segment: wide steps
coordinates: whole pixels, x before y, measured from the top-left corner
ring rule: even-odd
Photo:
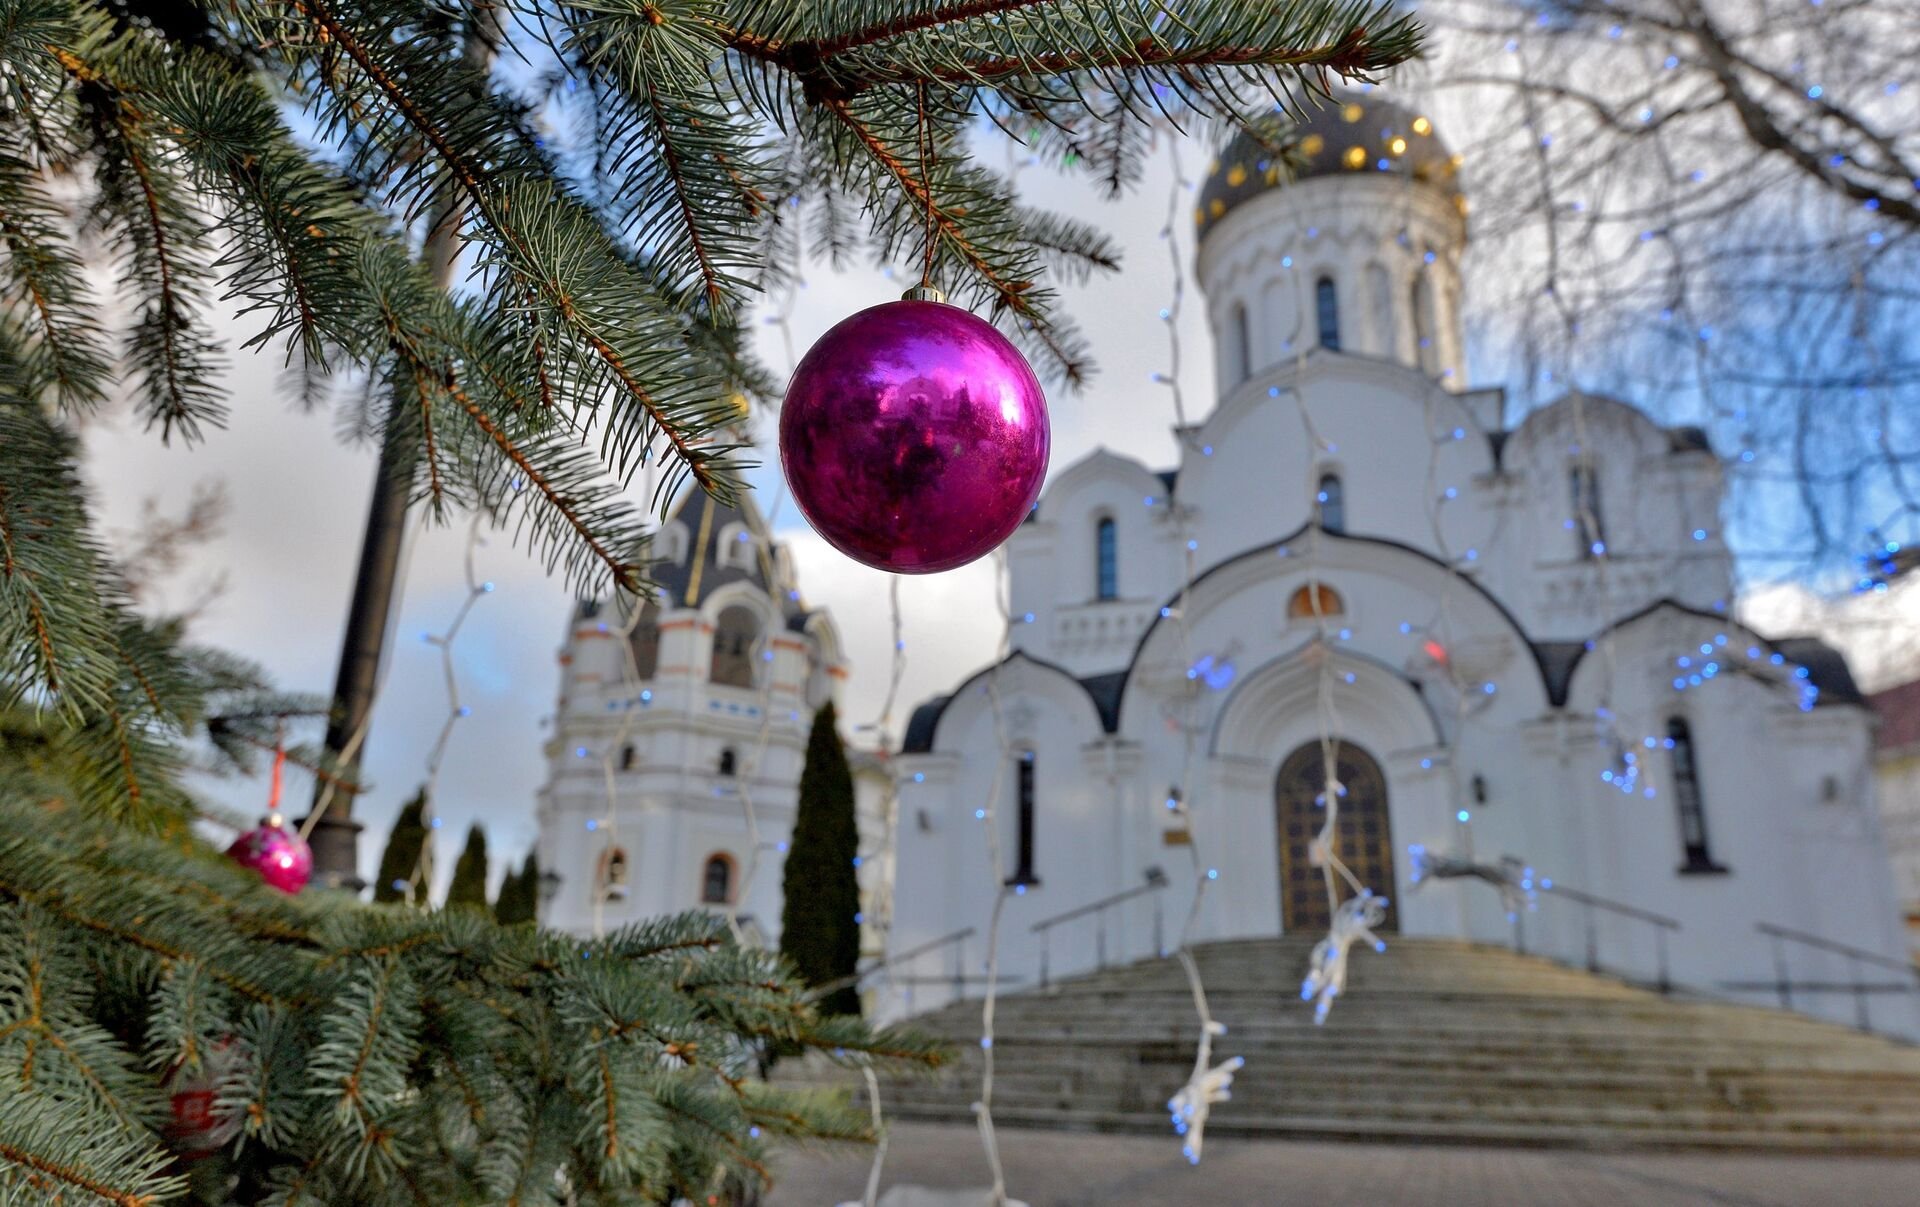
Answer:
[[[1296,939],[1221,943],[1195,950],[1213,1015],[1230,1028],[1214,1045],[1215,1059],[1244,1056],[1231,1101],[1215,1106],[1208,1128],[1218,1134],[1598,1147],[1694,1148],[1821,1152],[1920,1152],[1920,1049],[1777,1011],[1673,998],[1501,949],[1448,941],[1399,938],[1382,954],[1358,953],[1348,987],[1325,1026],[1316,1026],[1297,989],[1312,943]],[[1001,996],[995,1025],[995,1117],[1003,1122],[1084,1130],[1166,1130],[1165,1100],[1191,1075],[1198,1027],[1185,975],[1175,961],[1154,960]],[[965,1120],[980,1092],[980,1002],[969,1000],[917,1017],[913,1026],[953,1040],[959,1060],[941,1073],[885,1083],[882,1106],[899,1118]],[[784,1065],[782,1080],[854,1084],[826,1065]]]

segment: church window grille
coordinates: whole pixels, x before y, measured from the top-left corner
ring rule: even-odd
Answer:
[[[1703,798],[1698,774],[1697,757],[1689,725],[1685,719],[1675,716],[1666,723],[1677,814],[1685,862],[1682,870],[1718,870],[1710,854]]]
[[[1117,568],[1117,523],[1112,517],[1102,517],[1096,525],[1097,589],[1097,599],[1104,601],[1118,599]]]
[[[703,867],[701,900],[703,904],[724,905],[730,903],[732,897],[734,862],[727,854],[718,852],[709,856]]]
[[[750,688],[755,682],[755,649],[760,635],[757,617],[751,609],[740,605],[726,607],[720,614],[714,632],[709,678],[714,684]]]
[[[1569,479],[1573,526],[1578,543],[1577,554],[1583,559],[1593,559],[1605,552],[1605,531],[1597,470],[1592,463],[1580,462],[1570,466]]]
[[[1345,526],[1344,494],[1342,480],[1337,474],[1325,473],[1320,479],[1316,496],[1318,518],[1321,527],[1330,532],[1344,532]]]
[[[660,640],[659,618],[661,610],[656,602],[650,600],[643,606],[641,616],[631,633],[630,642],[636,679],[651,680],[657,672]]]
[[[1316,284],[1316,302],[1319,344],[1324,348],[1338,352],[1341,346],[1338,300],[1335,282],[1329,277],[1321,277]]]
[[[1016,766],[1017,841],[1016,846],[1017,855],[1015,871],[1006,883],[1016,886],[1033,886],[1039,883],[1035,870],[1036,774],[1035,754],[1031,751],[1020,752]]]

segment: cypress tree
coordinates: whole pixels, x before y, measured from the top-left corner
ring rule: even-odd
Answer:
[[[469,906],[484,910],[488,908],[487,891],[488,865],[485,833],[479,824],[471,825],[465,843],[457,862],[446,900],[446,907]]]
[[[414,876],[428,836],[423,814],[426,801],[424,784],[403,807],[395,821],[382,854],[373,888],[373,900],[377,903],[398,903],[407,897],[406,883]]]
[[[537,914],[539,869],[536,852],[529,851],[517,873],[510,870],[504,880],[494,908],[496,921],[503,925],[535,922]]]
[[[835,708],[830,700],[815,715],[800,783],[794,826],[784,867],[781,952],[791,960],[803,982],[816,987],[852,976],[859,958],[860,927],[855,917],[860,907],[855,861],[859,851],[853,780],[843,744],[837,732]],[[859,1014],[860,1001],[857,989],[849,984],[822,998],[821,1011],[831,1014]]]

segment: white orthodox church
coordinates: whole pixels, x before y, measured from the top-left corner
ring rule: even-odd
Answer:
[[[1467,388],[1460,306],[1466,206],[1451,157],[1427,119],[1371,93],[1325,109],[1307,127],[1305,172],[1285,183],[1246,139],[1228,146],[1198,194],[1196,270],[1216,342],[1217,405],[1179,438],[1179,464],[1161,471],[1102,449],[1059,471],[1008,548],[1012,655],[916,709],[900,757],[893,953],[973,927],[964,969],[935,949],[902,970],[915,1010],[979,987],[977,964],[995,896],[1005,892],[1001,971],[1031,985],[1042,959],[1036,924],[1138,888],[1139,894],[1046,929],[1052,976],[1172,945],[1200,877],[1206,878],[1196,940],[1325,932],[1330,902],[1308,847],[1324,816],[1322,737],[1333,739],[1340,807],[1336,850],[1361,885],[1390,900],[1384,931],[1498,942],[1743,1000],[1771,1001],[1776,940],[1755,927],[1771,924],[1899,959],[1907,951],[1872,792],[1870,717],[1841,657],[1816,641],[1758,633],[1734,619],[1732,561],[1722,533],[1723,467],[1700,429],[1664,427],[1622,400],[1571,396],[1519,417],[1499,391]],[[1845,982],[1845,958],[1783,939],[1797,979]],[[663,854],[660,875],[690,875],[717,834]],[[1796,1006],[1850,1017],[1848,996],[1802,992]],[[833,662],[795,636],[789,675]],[[997,831],[1002,885],[989,882],[988,829]],[[1421,876],[1449,860],[1483,876]]]
[[[848,668],[828,613],[805,607],[786,548],[775,541],[749,494],[729,505],[694,486],[651,543],[649,574],[658,587],[635,620],[624,602],[582,601],[560,654],[561,686],[538,806],[538,858],[546,882],[540,920],[549,927],[587,935],[685,910],[706,909],[734,916],[749,937],[771,944],[778,942],[783,867],[813,713],[838,693]],[[890,877],[884,768],[872,757],[852,751],[862,850],[859,877],[875,944]]]

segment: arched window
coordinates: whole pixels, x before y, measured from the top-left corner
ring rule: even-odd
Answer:
[[[703,868],[701,898],[703,904],[727,905],[732,900],[734,861],[730,856],[722,852],[716,852],[708,857]]]
[[[1290,619],[1309,619],[1342,615],[1344,611],[1343,601],[1337,592],[1324,584],[1309,584],[1298,588],[1289,599],[1287,614]]]
[[[736,522],[724,527],[716,544],[717,565],[749,570],[755,568],[757,551],[750,531],[744,523]]]
[[[1008,878],[1007,883],[1014,886],[1036,886],[1039,882],[1035,869],[1035,753],[1029,750],[1021,752],[1016,763],[1017,857],[1014,873]]]
[[[1597,468],[1588,462],[1577,462],[1570,467],[1569,478],[1572,513],[1572,526],[1578,546],[1577,555],[1584,559],[1596,558],[1605,552],[1605,533]]]
[[[725,747],[720,752],[718,760],[718,774],[723,777],[734,777],[737,773],[737,758],[735,750],[731,747]]]
[[[600,889],[604,900],[611,901],[625,900],[628,895],[628,857],[622,848],[614,847],[606,850],[601,857],[599,872]]]
[[[1101,518],[1096,525],[1096,550],[1097,568],[1096,580],[1097,599],[1104,601],[1118,599],[1117,578],[1117,522],[1110,516]]]
[[[1316,495],[1317,514],[1320,525],[1329,532],[1343,532],[1345,527],[1344,497],[1342,481],[1337,474],[1329,472],[1321,475]]]
[[[1232,308],[1230,319],[1232,326],[1229,335],[1230,368],[1233,374],[1233,383],[1237,384],[1246,380],[1251,376],[1251,356],[1249,315],[1244,304],[1236,303]]]
[[[1676,808],[1684,857],[1682,871],[1720,870],[1711,858],[1695,749],[1687,720],[1674,716],[1667,722],[1667,744],[1670,754]]]
[[[637,762],[637,749],[632,743],[626,743],[622,748],[620,759],[620,770],[625,771],[633,769]]]
[[[760,633],[758,617],[749,607],[733,605],[722,610],[715,627],[709,677],[714,684],[750,688],[755,682],[755,649]]]
[[[659,619],[660,611],[658,603],[650,599],[643,605],[641,616],[632,631],[630,641],[635,675],[638,680],[645,681],[653,679],[657,673],[660,639]]]
[[[1322,347],[1337,351],[1341,348],[1338,301],[1335,283],[1330,277],[1321,277],[1316,284],[1316,306],[1319,342]]]
[[[1434,346],[1433,329],[1432,298],[1430,283],[1424,273],[1415,278],[1411,288],[1409,308],[1413,329],[1416,363],[1423,371],[1432,372],[1437,364],[1437,351]]]

